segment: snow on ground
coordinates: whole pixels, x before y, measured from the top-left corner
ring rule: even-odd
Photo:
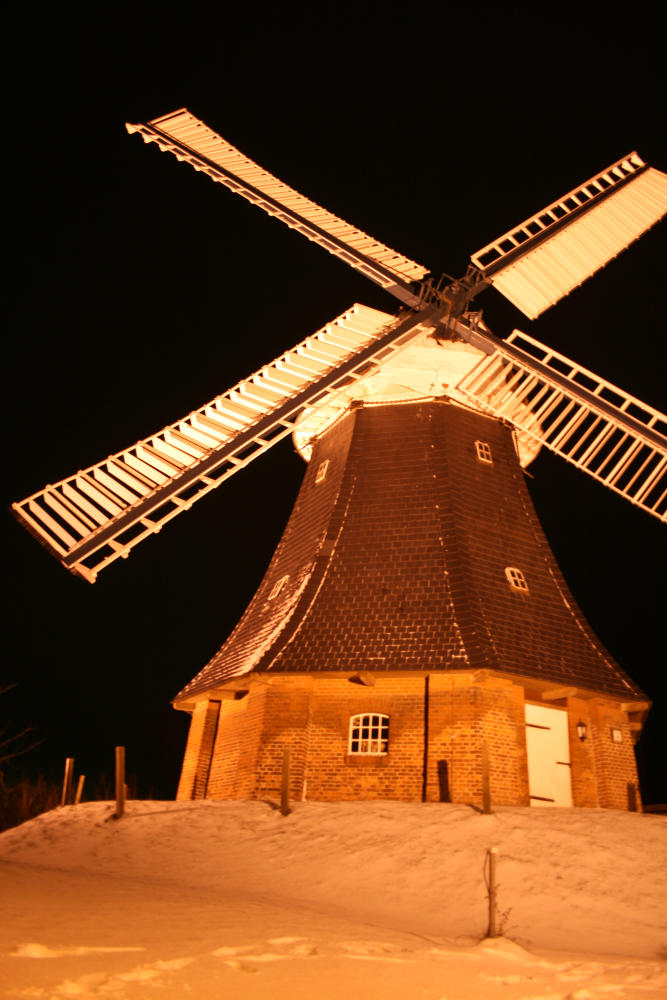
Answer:
[[[265,802],[130,802],[120,822],[107,802],[57,809],[0,836],[0,987],[7,998],[89,997],[140,1000],[147,998],[276,998],[470,1000],[580,1000],[667,997],[667,818],[600,810],[503,808],[488,816],[466,806],[388,802],[299,803],[287,818]],[[489,918],[484,873],[487,848],[498,847],[499,911],[503,937],[483,940]]]

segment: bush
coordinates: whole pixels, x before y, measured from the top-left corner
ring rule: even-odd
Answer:
[[[7,788],[4,782],[0,788],[0,831],[20,824],[40,814],[53,808],[59,804],[61,791],[57,784],[48,781],[41,775],[36,779],[24,778],[11,788]]]
[[[62,790],[62,783],[48,781],[41,774],[36,778],[24,777],[8,788],[0,772],[0,831],[16,826],[60,805]],[[83,792],[82,801],[113,801],[115,797],[114,782],[104,773],[92,787],[86,782]],[[138,799],[138,787],[136,775],[130,774],[127,783],[127,799]],[[73,802],[75,782],[70,794],[69,803]],[[146,798],[151,799],[153,794],[149,793]]]

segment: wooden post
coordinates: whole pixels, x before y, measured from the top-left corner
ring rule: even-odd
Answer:
[[[634,782],[628,782],[627,785],[628,810],[632,812],[638,812],[638,800],[637,787]]]
[[[70,758],[66,758],[64,776],[61,800],[61,807],[67,804],[70,798],[74,764],[74,758]]]
[[[493,847],[488,850],[489,872],[488,894],[489,902],[489,924],[487,937],[492,938],[499,936],[499,932],[497,926],[497,896],[496,873],[497,847]]]
[[[74,804],[76,805],[80,804],[85,780],[85,775],[81,774],[78,779],[77,787]]]
[[[115,748],[116,770],[115,769],[116,818],[119,819],[123,816],[125,803],[125,748],[121,746]]]
[[[488,746],[485,740],[482,743],[482,757],[481,761],[482,769],[482,789],[483,811],[486,815],[492,813],[490,785],[490,775]]]
[[[289,815],[291,811],[289,804],[289,791],[290,769],[290,748],[286,746],[283,753],[282,777],[281,786],[281,802],[280,811],[283,816]]]

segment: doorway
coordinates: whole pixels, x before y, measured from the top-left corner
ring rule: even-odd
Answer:
[[[565,710],[526,703],[525,710],[530,804],[536,806],[555,806],[566,807],[572,805],[571,776],[567,712]]]

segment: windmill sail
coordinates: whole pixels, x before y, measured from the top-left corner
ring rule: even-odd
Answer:
[[[667,519],[667,417],[530,337],[515,329],[506,342],[498,342],[494,353],[486,356],[456,387],[498,416],[507,418],[537,441],[638,506],[663,521]]]
[[[534,319],[599,270],[663,217],[667,209],[667,175],[646,165],[634,151],[601,172],[471,256],[472,261],[486,279],[530,318]]]
[[[372,373],[421,334],[436,329],[438,342],[457,336],[487,355],[457,386],[484,409],[514,421],[514,425],[655,516],[667,517],[667,422],[660,414],[518,331],[504,344],[464,307],[477,291],[491,283],[532,317],[569,292],[657,221],[667,209],[667,175],[647,167],[634,152],[473,256],[474,266],[462,280],[438,288],[425,281],[426,269],[321,208],[254,163],[184,109],[143,124],[126,126],[267,211],[341,258],[412,308],[398,317],[357,305],[285,354],[196,411],[127,449],[13,504],[14,514],[69,570],[93,582],[101,570],[254,459],[295,430],[296,421],[311,407],[340,396],[351,383]]]
[[[293,431],[297,419],[306,408],[342,389],[387,361],[419,334],[437,310],[434,306],[402,320],[380,311],[357,304],[285,354],[188,416],[129,448],[46,488],[12,506],[15,515],[68,569],[93,583],[100,570],[119,557],[127,557],[130,549]]]
[[[250,201],[334,254],[409,305],[418,307],[421,298],[410,287],[410,283],[428,275],[427,269],[379,242],[308,199],[259,166],[184,108],[145,123],[127,124],[128,132],[140,132],[145,142],[155,142],[161,150],[168,151]]]

